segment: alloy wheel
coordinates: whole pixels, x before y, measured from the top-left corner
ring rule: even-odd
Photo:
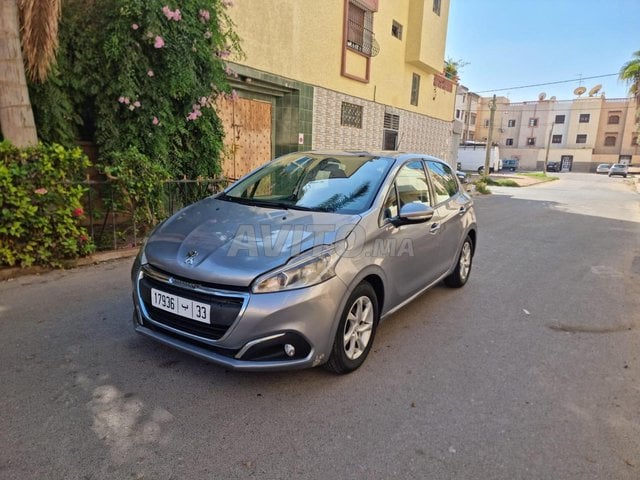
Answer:
[[[344,351],[348,359],[354,360],[360,357],[364,352],[368,345],[372,335],[374,319],[374,307],[371,300],[368,296],[361,296],[355,300],[350,309],[345,322],[343,337],[343,341]]]

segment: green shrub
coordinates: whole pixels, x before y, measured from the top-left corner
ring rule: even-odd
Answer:
[[[511,179],[507,179],[497,178],[496,179],[489,177],[487,177],[486,182],[487,185],[497,186],[510,187],[519,187],[520,185],[515,181]]]
[[[491,190],[487,187],[487,183],[486,180],[482,179],[481,180],[477,180],[472,183],[476,186],[476,191],[481,194],[491,194]]]
[[[63,266],[66,260],[77,258],[93,251],[93,245],[85,229],[79,223],[84,215],[81,199],[86,189],[80,183],[90,162],[79,148],[67,149],[58,144],[48,145],[39,144],[36,148],[19,149],[5,141],[0,143],[0,265],[9,266],[18,265],[24,267],[34,265]]]
[[[166,216],[166,212],[163,211],[163,182],[171,177],[169,173],[164,167],[138,151],[137,147],[131,147],[121,152],[113,152],[108,159],[109,164],[101,167],[103,171],[111,181],[109,185],[113,190],[112,198],[117,199],[112,207],[113,211],[128,211],[132,213],[134,222],[145,225],[153,225]]]

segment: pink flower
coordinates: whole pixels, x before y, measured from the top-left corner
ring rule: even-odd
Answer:
[[[122,104],[123,103],[127,105],[131,104],[130,103],[130,101],[129,97],[124,97],[123,100]]]
[[[34,193],[38,195],[44,195],[48,193],[48,190],[45,188],[39,188],[35,190],[34,189]]]
[[[88,241],[88,236],[83,234],[79,237],[80,242],[82,242],[83,243]]]
[[[139,108],[141,107],[141,103],[139,101],[135,101],[133,104],[133,105],[135,108]]]
[[[154,74],[153,70],[148,70],[147,74],[149,77],[153,77],[154,75]]]
[[[160,36],[156,36],[154,42],[154,47],[157,49],[163,48],[165,45],[165,43],[162,37]]]
[[[206,22],[210,20],[210,13],[208,10],[202,9],[200,10],[199,11],[199,16],[201,20],[201,21]]]
[[[139,25],[135,23],[134,22],[131,26],[131,27],[133,30],[137,30],[139,27]]]
[[[178,21],[182,19],[180,10],[178,8],[174,11],[171,10],[168,6],[164,6],[162,9],[163,14],[165,15],[167,19],[171,20]]]
[[[119,104],[120,103],[124,103],[125,99],[125,97],[124,96],[120,96],[118,99]]]
[[[152,124],[154,125],[158,125],[159,123],[159,121],[157,117],[155,115],[152,120]]]
[[[196,110],[194,109],[193,111],[189,113],[189,114],[186,118],[187,120],[194,121],[202,115],[202,113],[200,110]]]
[[[238,92],[234,89],[233,88],[231,95],[231,99],[233,100],[237,100],[239,97]]]
[[[77,207],[72,211],[72,215],[75,217],[79,217],[83,215],[84,213],[84,211],[82,207]]]

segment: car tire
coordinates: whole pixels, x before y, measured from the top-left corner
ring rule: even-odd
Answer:
[[[364,362],[372,346],[379,319],[378,303],[376,294],[372,286],[368,282],[363,282],[356,287],[349,297],[339,323],[329,359],[325,365],[326,369],[338,374],[350,373],[360,367]]]
[[[444,283],[448,286],[454,288],[459,288],[465,285],[467,282],[471,271],[473,255],[473,243],[470,237],[467,236],[462,246],[457,262],[456,266],[451,274],[444,279]]]

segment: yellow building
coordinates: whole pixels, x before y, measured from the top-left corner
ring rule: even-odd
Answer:
[[[229,79],[240,98],[234,101],[221,102],[219,111],[225,125],[230,160],[223,167],[227,176],[236,177],[272,157],[291,151],[313,149],[393,149],[421,151],[451,161],[453,110],[456,84],[442,74],[450,0],[326,0],[320,3],[312,0],[238,0],[228,11],[234,22],[245,55],[241,58],[229,58]]]

